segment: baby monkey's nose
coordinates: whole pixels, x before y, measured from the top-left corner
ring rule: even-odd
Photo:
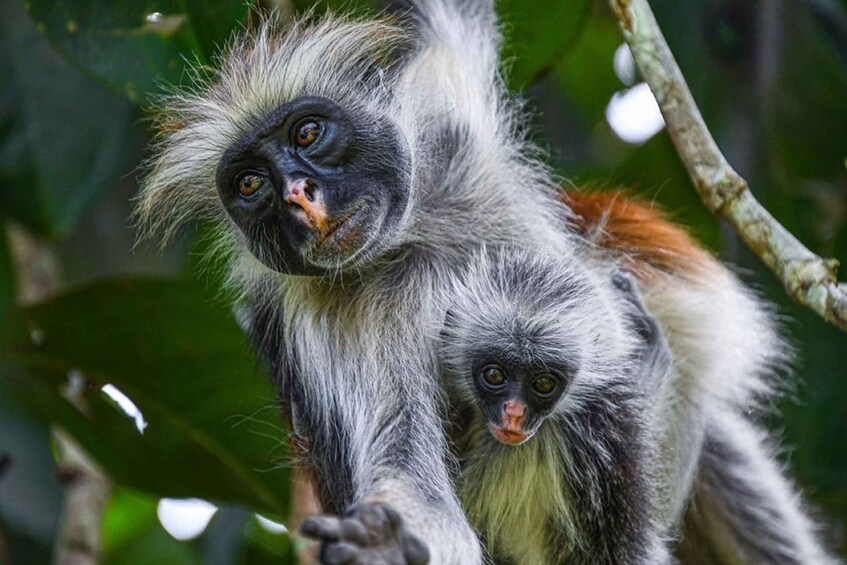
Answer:
[[[509,431],[518,432],[522,432],[524,416],[526,411],[526,403],[518,401],[508,400],[504,402],[503,409],[503,427]]]
[[[504,402],[504,413],[511,417],[521,417],[525,414],[526,410],[526,403],[510,400]]]

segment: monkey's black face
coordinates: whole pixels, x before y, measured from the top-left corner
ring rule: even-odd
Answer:
[[[282,273],[314,275],[362,264],[384,250],[404,214],[409,198],[409,152],[397,129],[386,118],[354,116],[327,98],[305,97],[286,103],[227,150],[218,166],[217,189],[220,198],[230,216],[245,236],[251,252],[269,268]]]
[[[474,370],[474,383],[480,406],[488,421],[489,430],[498,441],[510,445],[520,445],[531,438],[562,397],[567,388],[568,383],[565,372],[531,364],[511,363],[503,359],[496,359],[476,364]]]

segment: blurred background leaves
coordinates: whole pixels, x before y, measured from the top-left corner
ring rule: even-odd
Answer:
[[[0,237],[0,562],[39,563],[50,561],[63,496],[50,430],[59,425],[73,434],[115,481],[103,528],[103,561],[109,563],[258,563],[290,560],[292,546],[276,526],[255,516],[283,519],[288,504],[286,440],[270,384],[208,274],[199,273],[190,251],[199,245],[192,230],[162,254],[136,242],[128,217],[149,135],[147,107],[171,86],[192,84],[191,65],[203,75],[231,34],[250,22],[246,3],[225,1],[173,0],[150,1],[12,0],[0,3],[0,227],[21,230],[50,248],[61,266],[63,291],[34,306],[14,306],[17,275],[14,242]],[[830,540],[844,550],[847,516],[847,337],[788,301],[778,284],[729,230],[713,219],[699,202],[628,57],[604,0],[499,0],[509,84],[527,98],[534,115],[534,137],[549,151],[551,164],[575,186],[623,187],[664,207],[744,278],[777,304],[798,354],[797,375],[772,424],[785,438],[784,458],[827,524]],[[732,164],[749,180],[757,197],[813,251],[847,261],[847,3],[834,0],[652,0],[653,8],[710,127]],[[184,497],[211,500],[194,537],[164,530],[169,520],[160,499]],[[374,13],[380,0],[294,0],[287,11],[332,8],[347,13]],[[84,412],[65,400],[70,380],[84,376]]]
[[[133,165],[126,146],[133,110],[129,103],[111,94],[71,68],[63,58],[48,46],[18,2],[4,2],[0,8],[0,81],[3,85],[0,101],[0,189],[0,204],[4,212],[37,235],[56,236],[67,232],[96,196],[115,182],[120,174]]]
[[[208,65],[213,55],[229,38],[231,33],[246,17],[249,5],[244,2],[185,0],[132,0],[117,2],[105,0],[29,0],[29,13],[36,25],[61,54],[88,74],[137,103],[145,102],[167,85],[181,84],[187,77],[189,66]]]
[[[83,446],[97,457],[119,483],[169,497],[198,497],[249,504],[258,511],[282,516],[287,506],[288,484],[287,454],[270,383],[256,365],[244,336],[226,310],[197,283],[137,278],[95,282],[8,317],[3,329],[7,358],[27,369],[26,381],[37,380],[52,388],[59,387],[71,372],[84,374],[89,386],[81,396],[86,405],[86,429],[76,434]],[[110,384],[132,399],[144,419],[129,418],[101,389]],[[61,413],[51,412],[50,423],[76,429]]]

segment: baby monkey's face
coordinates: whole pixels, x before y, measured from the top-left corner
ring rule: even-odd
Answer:
[[[515,446],[524,443],[534,435],[543,421],[552,411],[567,388],[568,381],[561,372],[544,367],[525,364],[510,363],[502,358],[481,363],[474,369],[474,384],[482,411],[488,421],[488,429],[496,439],[502,443]]]

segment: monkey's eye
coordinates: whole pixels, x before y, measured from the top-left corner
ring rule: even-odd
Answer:
[[[305,118],[296,124],[293,131],[294,141],[299,147],[304,148],[308,147],[314,143],[320,136],[323,130],[322,125],[313,118]]]
[[[535,379],[531,384],[532,390],[540,396],[545,397],[550,395],[557,389],[557,380],[552,375],[546,374],[542,374]]]
[[[264,185],[266,181],[266,177],[252,172],[247,172],[238,177],[236,184],[240,195],[248,198],[254,196]]]
[[[479,375],[482,380],[484,385],[486,385],[490,388],[501,388],[506,382],[507,378],[503,369],[496,365],[487,365],[481,369]]]

